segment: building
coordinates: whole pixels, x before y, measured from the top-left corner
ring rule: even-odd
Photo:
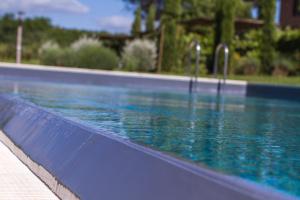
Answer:
[[[281,27],[285,27],[300,28],[300,0],[281,0],[280,19],[280,25]]]

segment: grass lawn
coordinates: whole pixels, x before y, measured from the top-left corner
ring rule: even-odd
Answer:
[[[40,64],[40,61],[37,59],[33,59],[27,60],[23,59],[22,62],[24,64],[36,64],[36,65]],[[17,61],[14,59],[1,58],[0,61],[1,62],[14,63]]]
[[[267,76],[247,76],[235,75],[231,75],[230,74],[229,79],[238,80],[243,80],[247,81],[251,83],[261,83],[270,84],[283,85],[287,85],[300,86],[300,76],[289,77],[285,77]]]
[[[257,75],[249,76],[243,75],[228,75],[228,79],[235,80],[243,80],[252,83],[272,84],[279,85],[285,85],[296,86],[300,86],[300,76],[285,77],[281,76],[277,76]],[[184,74],[180,73],[166,72],[162,72],[162,74],[169,75],[177,75],[181,76]],[[213,76],[209,75],[199,75],[199,77],[211,78]],[[219,78],[221,78],[224,76],[220,75],[219,74]]]

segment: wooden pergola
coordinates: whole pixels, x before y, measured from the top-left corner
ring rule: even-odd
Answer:
[[[107,40],[122,41],[133,40],[134,38],[133,36],[129,35],[116,35],[108,34],[106,35],[100,35],[99,38],[101,40]]]
[[[249,19],[236,19],[235,24],[235,28],[238,33],[244,32],[248,30],[253,29],[261,28],[263,25],[264,24],[263,21],[259,20]],[[181,21],[180,23],[184,26],[189,30],[196,26],[213,26],[214,22],[215,21],[211,18],[202,17],[200,18],[196,18],[194,19]]]
[[[260,28],[263,26],[263,21],[259,20],[247,19],[237,19],[235,22],[236,33],[241,33],[251,29],[255,29]],[[197,18],[189,20],[180,21],[179,23],[184,26],[188,30],[192,31],[192,28],[198,26],[213,26],[214,22],[213,18],[209,18],[201,17],[202,18]],[[133,36],[124,34],[120,35],[116,35],[104,34],[105,35],[100,35],[99,38],[101,40],[108,40],[121,41],[119,42],[125,41],[129,41],[135,39],[135,37]],[[147,32],[142,32],[138,37],[142,38],[143,37],[149,35],[149,33]],[[157,30],[157,34],[161,31]]]
[[[152,33],[148,32],[142,32],[137,36],[135,37],[135,36],[124,34],[119,35],[109,34],[104,34],[99,36],[99,39],[102,40],[109,40],[120,41],[120,42],[124,41],[128,41],[133,40],[137,37],[140,38],[141,38],[153,35]],[[157,32],[159,32],[158,30]]]

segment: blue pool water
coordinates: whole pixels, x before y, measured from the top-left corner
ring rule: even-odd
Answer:
[[[185,93],[147,91],[124,88],[118,88],[94,86],[69,85],[37,82],[1,80],[0,91],[4,93],[11,93],[20,97],[71,119],[87,125],[99,130],[109,130],[118,136],[132,141],[208,167],[221,172],[241,177],[265,185],[270,186],[300,197],[300,102],[294,102],[251,98],[231,97],[218,97],[199,94],[199,95],[190,96]]]

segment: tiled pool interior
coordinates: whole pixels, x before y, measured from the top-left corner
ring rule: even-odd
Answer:
[[[0,81],[0,91],[18,96],[35,104],[71,119],[87,125],[99,130],[107,130],[122,138],[157,149],[205,166],[215,170],[254,181],[263,185],[271,186],[285,192],[295,195],[300,197],[300,102],[224,96],[210,96],[203,94],[190,96],[186,93],[162,92],[124,88],[76,85],[27,81],[20,81],[4,79]]]

